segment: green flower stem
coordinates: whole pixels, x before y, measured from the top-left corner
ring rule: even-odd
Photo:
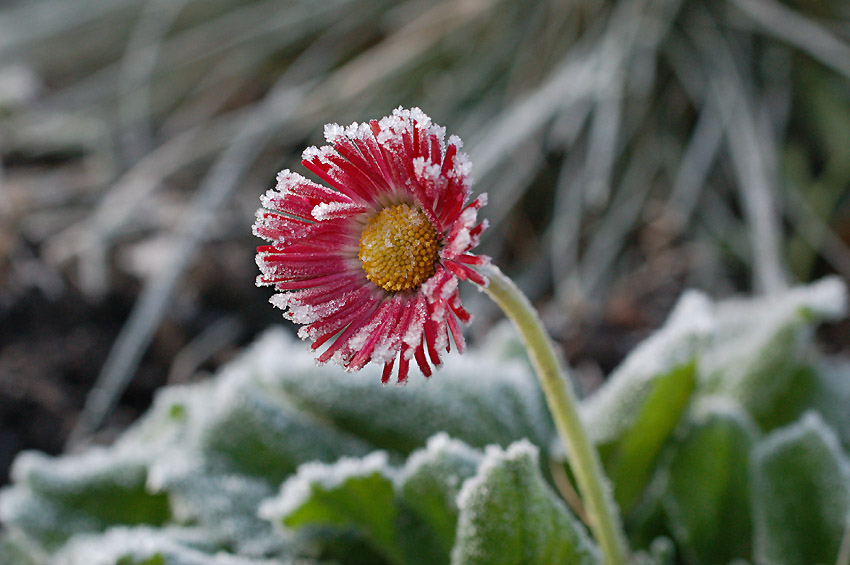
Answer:
[[[622,565],[626,563],[627,546],[619,517],[615,509],[598,454],[586,434],[577,410],[577,402],[570,383],[566,378],[566,372],[534,308],[518,287],[495,266],[490,265],[480,270],[489,278],[489,285],[484,289],[512,321],[521,335],[531,361],[539,379],[559,434],[567,450],[569,461],[587,510],[590,527],[602,551],[605,565]]]

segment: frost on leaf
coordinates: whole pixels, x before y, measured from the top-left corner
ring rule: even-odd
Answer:
[[[689,404],[696,382],[696,359],[713,326],[710,301],[703,295],[692,291],[682,297],[664,327],[638,346],[611,376],[606,384],[580,406],[582,418],[591,437],[597,445],[606,470],[613,482],[616,501],[625,511],[634,503],[650,479],[658,455]]]
[[[525,441],[513,444],[506,450],[493,446],[487,448],[485,455],[476,475],[465,483],[458,497],[459,514],[456,544],[452,553],[452,563],[459,565],[473,564],[564,563],[587,565],[601,563],[598,551],[577,519],[572,516],[562,501],[545,482],[538,468],[538,449]]]
[[[424,524],[428,531],[420,535],[430,541],[435,550],[439,548],[440,562],[447,561],[455,540],[458,512],[457,497],[465,480],[475,474],[482,457],[482,453],[457,440],[451,439],[446,433],[439,433],[428,440],[426,448],[415,451],[410,457],[399,473],[398,486],[399,496],[405,508],[412,513]]]
[[[712,304],[706,295],[692,291],[683,295],[663,327],[635,348],[612,374],[603,387],[585,401],[581,409],[583,422],[596,443],[607,443],[618,439],[632,426],[647,396],[651,394],[658,378],[673,371],[687,366],[693,362],[700,348],[707,341],[713,326]]]
[[[850,461],[842,450],[834,433],[817,413],[809,412],[796,422],[769,434],[754,449],[751,482],[753,486],[754,554],[756,563],[778,565],[801,565],[815,563],[833,563],[838,553],[850,510]]]
[[[454,542],[458,511],[456,499],[464,481],[475,474],[482,454],[460,441],[449,438],[446,434],[439,434],[429,439],[425,448],[415,451],[401,467],[390,466],[386,452],[377,451],[364,458],[343,458],[332,464],[306,464],[299,468],[297,473],[282,485],[279,495],[264,502],[260,509],[260,516],[272,521],[305,546],[304,540],[326,552],[348,532],[351,545],[353,534],[359,537],[360,547],[392,563],[419,565],[447,563]]]
[[[493,360],[471,350],[467,355],[447,357],[445,366],[428,380],[416,379],[401,387],[382,387],[379,382],[379,369],[368,365],[356,373],[344,373],[333,367],[300,367],[297,362],[288,364],[285,371],[277,361],[269,370],[267,381],[270,389],[277,389],[293,406],[383,449],[406,454],[424,445],[429,437],[442,431],[476,448],[495,443],[503,445],[526,437],[536,444],[546,446],[555,435],[536,378],[522,361]],[[279,358],[301,357],[301,345],[284,335],[276,335],[270,350]]]
[[[71,541],[53,560],[53,565],[113,565],[117,564],[208,565],[272,565],[280,562],[261,559],[244,558],[221,552],[217,552],[214,547],[208,547],[204,552],[193,546],[197,544],[191,531],[182,532],[144,528],[115,528],[102,535],[81,536]]]
[[[393,470],[388,466],[385,452],[376,452],[362,459],[344,458],[333,464],[308,463],[300,467],[295,475],[284,483],[278,496],[263,503],[259,512],[261,516],[289,529],[295,530],[322,527],[356,531],[375,545],[376,549],[392,562],[401,562],[403,553],[398,544],[395,521],[397,516],[393,483]]]
[[[750,555],[752,540],[750,489],[748,473],[751,449],[758,436],[757,426],[750,416],[735,402],[725,398],[712,398],[700,402],[675,445],[675,449],[666,469],[666,481],[663,504],[669,528],[689,563],[699,564],[728,563],[736,559],[747,559]]]
[[[711,346],[702,357],[700,364],[700,387],[709,393],[727,395],[739,402],[751,413],[765,430],[786,424],[799,416],[800,396],[809,394],[811,389],[817,387],[811,366],[813,331],[815,323],[824,320],[834,320],[846,315],[847,307],[846,287],[840,279],[831,277],[806,286],[794,288],[784,293],[751,300],[736,299],[719,302],[716,307],[716,327]]]
[[[73,534],[99,530],[111,524],[147,524],[158,525],[164,523],[170,516],[167,499],[164,495],[149,492],[146,488],[147,471],[142,457],[125,450],[111,451],[101,447],[85,453],[61,458],[52,458],[36,453],[24,453],[16,459],[12,472],[15,487],[4,491],[0,499],[0,518],[5,524],[12,525],[49,548],[57,547]]]

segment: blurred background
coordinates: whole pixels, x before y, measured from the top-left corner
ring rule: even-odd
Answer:
[[[158,386],[203,378],[281,317],[267,302],[271,290],[255,288],[254,239],[250,229],[260,194],[272,186],[277,171],[288,167],[308,175],[298,162],[304,146],[322,143],[322,125],[380,118],[398,106],[419,106],[450,133],[460,134],[472,159],[476,190],[490,193],[483,215],[492,223],[482,247],[532,298],[576,371],[582,390],[598,384],[631,347],[662,321],[684,288],[700,288],[717,297],[740,292],[767,293],[830,273],[850,276],[850,8],[845,0],[408,0],[0,0],[0,485],[16,452],[33,448],[55,453],[82,442],[107,441],[147,408]],[[500,316],[472,288],[466,291],[478,320],[467,331],[473,344]],[[823,329],[824,349],[847,352],[848,323]]]

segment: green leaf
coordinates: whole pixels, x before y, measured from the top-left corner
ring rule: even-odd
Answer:
[[[357,531],[371,542],[392,562],[401,563],[405,561],[404,554],[398,542],[396,527],[398,512],[395,499],[392,471],[388,466],[386,452],[375,452],[362,459],[344,458],[333,464],[309,463],[301,466],[295,475],[283,484],[279,496],[264,503],[260,510],[261,516],[292,530],[333,527],[337,529]]]
[[[13,476],[16,486],[4,492],[0,504],[4,521],[20,529],[49,547],[56,547],[74,533],[100,530],[110,525],[163,524],[170,516],[167,495],[149,492],[146,487],[147,469],[144,460],[146,455],[99,448],[78,455],[55,458],[36,453],[24,453],[16,459],[13,469]]]
[[[212,471],[204,466],[198,466],[190,469],[183,469],[183,473],[157,479],[157,487],[168,494],[176,522],[187,524],[196,524],[220,547],[248,555],[263,555],[285,550],[288,540],[277,534],[269,522],[257,516],[257,509],[261,502],[274,494],[274,488],[266,481],[252,476]]]
[[[846,291],[844,283],[840,279],[832,277],[776,295],[767,296],[757,300],[728,300],[717,305],[715,340],[711,347],[700,360],[701,387],[706,394],[729,395],[748,410],[765,432],[799,418],[801,400],[807,400],[814,387],[809,367],[814,323],[823,319],[833,319],[843,316],[846,311]]]
[[[598,447],[606,472],[613,482],[615,500],[625,512],[633,506],[651,478],[656,461],[664,444],[677,425],[689,403],[696,384],[695,357],[711,326],[709,302],[703,295],[691,292],[683,296],[665,326],[635,349],[602,387],[581,405],[581,415],[589,434]]]
[[[843,358],[826,359],[819,364],[816,372],[818,377],[817,384],[817,389],[813,396],[812,406],[822,415],[824,419],[836,432],[846,452],[850,454],[850,399],[850,362]]]
[[[356,435],[381,449],[406,455],[425,444],[428,438],[441,431],[474,447],[483,447],[490,444],[506,445],[513,441],[526,438],[539,445],[548,446],[555,433],[535,377],[522,361],[493,361],[471,350],[461,356],[447,355],[445,366],[428,379],[414,374],[405,386],[381,386],[380,368],[373,364],[356,373],[347,373],[334,366],[317,367],[304,353],[303,346],[284,333],[267,336],[270,347],[278,359],[267,377],[269,389],[279,391],[292,405],[309,413],[317,420],[328,422],[337,429]],[[288,359],[285,365],[279,359]]]
[[[817,413],[809,412],[800,420],[765,437],[754,449],[751,469],[753,490],[754,552],[756,562],[775,565],[810,565],[816,563],[835,563],[850,509],[850,461],[842,451],[835,434]]]
[[[748,473],[751,449],[758,432],[755,422],[739,406],[721,399],[701,403],[699,410],[674,448],[674,454],[668,468],[668,483],[663,503],[672,532],[690,563],[701,564],[727,563],[737,558],[747,558],[751,555],[752,533]]]
[[[426,448],[413,453],[401,471],[398,480],[398,492],[403,508],[414,514],[418,523],[428,531],[424,534],[420,534],[416,540],[420,552],[427,546],[434,554],[430,561],[437,563],[447,562],[454,543],[458,516],[457,497],[465,480],[475,475],[482,456],[480,452],[457,440],[452,440],[445,434],[441,433],[429,439]],[[405,545],[411,545],[409,541],[405,535]],[[413,556],[414,550],[407,553]],[[402,529],[403,534],[408,530]]]
[[[212,404],[205,408],[207,416],[199,431],[199,447],[206,457],[222,461],[228,470],[263,478],[276,486],[293,473],[299,464],[310,461],[332,461],[344,455],[363,455],[369,451],[366,445],[354,438],[338,432],[320,421],[298,413],[285,404],[271,400],[268,394],[249,383],[240,383],[240,386],[219,386]]]
[[[488,448],[476,476],[466,481],[458,499],[460,509],[456,544],[452,554],[452,563],[459,565],[474,564],[535,564],[546,563],[594,564],[601,562],[598,551],[588,537],[583,527],[570,513],[564,504],[546,484],[538,468],[538,449],[528,442],[523,441],[514,444],[506,450],[493,446]]]

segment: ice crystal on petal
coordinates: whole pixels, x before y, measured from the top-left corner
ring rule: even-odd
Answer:
[[[290,295],[286,294],[275,294],[270,297],[269,302],[274,306],[282,310],[285,310],[289,307]]]
[[[471,162],[465,153],[458,153],[455,157],[452,170],[449,172],[449,176],[457,179],[461,179],[468,183],[468,176],[471,172]]]
[[[471,255],[487,222],[476,225],[477,212],[484,203],[483,197],[464,206],[469,194],[471,164],[467,156],[456,151],[462,144],[457,136],[446,137],[445,128],[434,123],[422,110],[398,108],[382,119],[342,126],[335,123],[326,125],[323,132],[329,145],[304,149],[303,165],[331,186],[320,185],[286,169],[278,175],[276,188],[261,197],[262,209],[257,212],[253,232],[270,243],[258,248],[256,260],[262,274],[256,284],[275,286],[279,294],[271,301],[290,319],[303,325],[297,334],[303,339],[312,339],[320,362],[333,361],[355,371],[370,362],[385,364],[384,381],[398,360],[398,381],[405,381],[412,359],[425,375],[431,375],[431,366],[440,366],[439,349],[448,349],[450,332],[462,350],[462,340],[457,321],[469,322],[458,295],[458,276],[486,285],[486,279],[473,270],[487,261]]]
[[[340,125],[336,123],[329,123],[324,126],[324,137],[328,143],[333,144],[341,137],[342,137],[346,134],[346,130]]]
[[[338,217],[343,217],[348,215],[352,212],[361,211],[361,207],[357,204],[341,202],[322,202],[314,207],[311,213],[314,219],[321,221],[332,219]]]

